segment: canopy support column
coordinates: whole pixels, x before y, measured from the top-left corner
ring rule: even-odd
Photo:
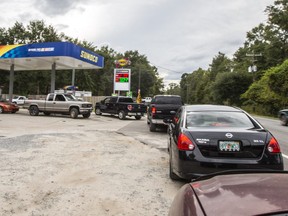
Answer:
[[[13,93],[14,83],[14,64],[11,64],[10,68],[10,72],[9,85],[9,102],[12,102]]]
[[[55,85],[56,73],[56,65],[55,61],[52,65],[51,78],[51,86],[50,93],[54,93],[55,89]]]
[[[73,69],[72,72],[72,84],[71,82],[72,86],[75,86],[75,69]]]

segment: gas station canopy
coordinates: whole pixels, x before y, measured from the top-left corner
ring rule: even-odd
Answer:
[[[33,44],[17,45],[8,45],[0,46],[0,69],[5,70],[10,70],[12,65],[14,65],[14,70],[17,71],[42,70],[51,70],[51,65],[56,63],[56,70],[75,69],[98,69],[104,67],[104,58],[101,56],[88,50],[76,45],[69,42],[48,42],[46,43],[37,43]]]
[[[12,101],[13,90],[14,76],[14,71],[47,70],[51,70],[51,92],[54,92],[55,88],[55,74],[56,70],[62,70],[73,69],[73,73],[75,69],[99,69],[104,67],[104,57],[101,56],[87,49],[81,47],[69,42],[48,42],[44,43],[25,44],[11,45],[0,45],[0,69],[10,71],[9,96],[9,101]]]

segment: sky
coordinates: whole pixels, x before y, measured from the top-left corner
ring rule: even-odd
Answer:
[[[141,55],[145,55],[150,63],[158,68],[159,74],[164,80],[165,85],[172,82],[179,83],[182,73],[190,73],[199,68],[208,69],[214,58],[220,51],[230,58],[243,45],[246,39],[246,33],[261,23],[266,23],[267,15],[264,11],[268,5],[274,5],[274,0],[150,0],[24,0],[1,0],[0,28],[11,28],[17,21],[26,25],[33,20],[43,20],[47,26],[52,25],[59,33],[63,32],[67,36],[91,42],[98,47],[107,46],[120,53],[131,50],[137,50]]]

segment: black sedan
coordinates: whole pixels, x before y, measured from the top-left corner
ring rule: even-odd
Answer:
[[[281,122],[281,125],[286,126],[288,125],[288,109],[282,109],[284,110],[280,110],[278,114],[278,116]]]
[[[169,125],[168,130],[168,144],[170,171],[170,178],[174,180],[185,179],[190,180],[197,177],[212,173],[226,170],[245,169],[261,169],[284,170],[283,160],[279,145],[275,137],[256,120],[246,112],[238,108],[228,106],[216,105],[187,105],[180,108],[173,119],[169,119],[163,120]]]

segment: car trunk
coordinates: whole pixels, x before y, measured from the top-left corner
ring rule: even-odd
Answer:
[[[242,158],[259,158],[262,154],[266,145],[267,141],[267,131],[262,131],[243,129],[239,129],[236,131],[222,129],[210,131],[208,130],[196,131],[190,132],[190,134],[197,145],[201,153],[204,157],[219,158],[233,158],[237,159]]]
[[[156,113],[152,116],[155,118],[163,119],[168,118],[175,115],[178,109],[181,105],[177,104],[154,104],[156,105],[151,105],[155,107],[156,107]]]
[[[282,211],[284,216],[288,209],[286,194],[287,194],[287,174],[274,173],[260,174],[254,173],[248,174],[241,174],[217,176],[213,178],[202,181],[191,183],[202,207],[207,215],[222,215],[220,216],[232,215],[236,216],[241,215],[256,215],[274,213],[279,212],[279,216]]]

